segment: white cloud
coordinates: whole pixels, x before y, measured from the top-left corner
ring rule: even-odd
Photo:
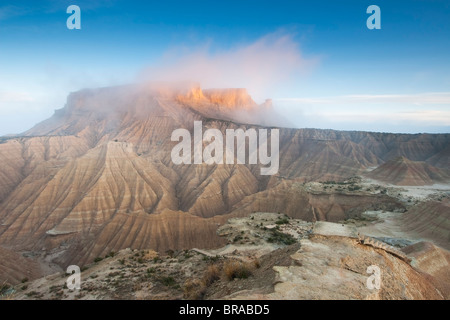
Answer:
[[[261,99],[270,97],[276,88],[293,81],[297,77],[307,72],[318,63],[318,59],[306,59],[301,52],[298,45],[293,39],[291,35],[275,33],[266,36],[252,43],[225,50],[212,52],[209,45],[192,50],[183,48],[176,48],[167,53],[162,61],[157,64],[146,69],[140,77],[145,81],[164,81],[177,82],[192,81],[200,83],[203,88],[238,87],[247,88],[250,93]]]
[[[27,92],[9,91],[0,91],[0,105],[3,104],[11,103],[24,102],[32,102],[34,99],[31,94]]]
[[[325,128],[345,130],[360,130],[415,133],[420,132],[450,132],[450,92],[438,92],[436,93],[402,94],[380,95],[368,95],[364,94],[329,97],[295,98],[275,99],[274,102],[277,107],[278,111],[282,113],[299,127],[306,127]]]
[[[436,92],[432,93],[409,94],[401,95],[403,94],[389,95],[371,95],[367,94],[355,95],[348,95],[332,97],[304,98],[281,98],[275,100],[282,102],[295,102],[301,104],[340,104],[347,103],[351,104],[358,103],[407,103],[423,105],[424,104],[448,104],[450,107],[450,92]]]

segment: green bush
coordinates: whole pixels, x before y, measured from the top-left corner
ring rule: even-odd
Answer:
[[[237,242],[243,239],[243,237],[239,235],[238,235],[234,237],[233,242]]]
[[[287,218],[283,218],[275,222],[277,225],[288,224],[289,224],[289,219]]]
[[[166,276],[168,277],[164,277],[160,278],[160,281],[163,285],[168,286],[172,286],[176,285],[176,282],[174,278],[170,276]]]
[[[272,235],[268,238],[268,242],[273,243],[279,243],[287,245],[290,245],[296,243],[296,239],[292,236],[288,234],[283,233],[277,230],[272,230]]]
[[[205,261],[209,263],[215,263],[219,261],[221,257],[218,255],[214,256],[203,256],[203,261]]]

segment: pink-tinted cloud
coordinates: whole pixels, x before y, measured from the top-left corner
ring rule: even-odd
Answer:
[[[221,51],[212,51],[210,45],[206,45],[202,48],[188,49],[179,48],[173,49],[157,64],[146,69],[140,77],[146,81],[162,81],[175,82],[192,81],[200,83],[203,88],[223,88],[238,87],[247,88],[249,92],[257,98],[261,99],[270,97],[275,90],[297,77],[306,74],[319,60],[315,58],[306,59],[300,50],[299,45],[293,39],[291,35],[275,33],[266,36],[250,44],[244,45]]]

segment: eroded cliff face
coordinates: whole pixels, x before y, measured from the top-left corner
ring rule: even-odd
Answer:
[[[429,162],[436,166],[445,165],[446,149],[450,140],[450,135],[402,135],[307,129],[280,129],[280,167],[277,176],[260,176],[260,165],[237,164],[217,165],[174,165],[170,156],[172,148],[178,143],[170,140],[174,129],[184,128],[192,132],[194,121],[202,121],[204,129],[214,128],[225,134],[227,129],[257,129],[262,127],[237,121],[244,114],[256,114],[270,108],[270,101],[259,107],[243,89],[203,90],[195,86],[181,92],[169,88],[125,87],[84,90],[70,95],[66,106],[52,117],[19,136],[2,139],[0,146],[0,244],[16,250],[48,250],[64,248],[64,253],[57,258],[60,263],[86,263],[98,256],[125,248],[152,248],[160,251],[193,247],[212,247],[223,244],[214,231],[230,217],[244,216],[254,211],[282,212],[306,220],[325,220],[338,221],[365,209],[384,205],[394,209],[402,205],[388,196],[365,194],[361,192],[342,194],[314,194],[300,186],[305,182],[333,180],[338,181],[363,173],[366,168],[377,166],[399,154],[412,160]]]
[[[404,157],[398,157],[388,161],[368,174],[369,177],[382,181],[397,185],[416,186],[431,185],[435,183],[445,183],[450,181],[450,173],[447,167],[441,169],[425,162],[411,161]]]
[[[176,95],[176,99],[181,102],[191,104],[197,102],[209,103],[223,108],[236,109],[248,109],[257,107],[257,105],[250,96],[245,88],[213,89],[204,90],[198,85],[193,85],[188,89]]]

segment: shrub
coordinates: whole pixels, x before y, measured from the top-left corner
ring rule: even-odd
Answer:
[[[22,279],[21,282],[24,283],[28,282],[29,279],[25,277],[25,278]]]
[[[173,258],[175,254],[174,250],[170,249],[166,251],[166,254],[171,258]]]
[[[193,255],[188,251],[184,253],[184,259],[188,259],[192,257]]]
[[[103,258],[99,257],[95,258],[94,261],[95,263],[99,262],[103,260]]]
[[[282,218],[279,219],[279,220],[275,222],[277,225],[285,224],[289,224],[289,219],[287,218],[280,219]]]
[[[175,279],[173,277],[169,276],[165,277],[162,277],[159,279],[162,284],[166,286],[174,286],[176,283]]]
[[[296,243],[296,241],[294,237],[288,234],[283,233],[277,230],[272,230],[272,235],[268,238],[268,242],[273,243],[279,243],[287,245],[291,245],[295,243]]]
[[[217,280],[221,279],[220,278],[220,271],[219,267],[215,264],[211,265],[209,265],[203,277],[203,282],[205,286],[209,286]]]
[[[220,260],[220,256],[218,255],[214,256],[203,256],[203,261],[205,261],[209,263],[215,263]]]
[[[3,283],[5,284],[1,284],[0,287],[0,296],[6,293],[11,287],[10,285]]]
[[[206,288],[203,282],[199,279],[188,279],[183,286],[183,297],[186,299],[191,300],[195,300],[202,299],[206,291]]]
[[[52,293],[60,290],[60,286],[58,285],[54,285],[50,287],[49,289],[50,293],[51,291]]]
[[[224,265],[224,272],[228,280],[231,280],[236,278],[241,279],[245,279],[249,277],[252,273],[251,269],[248,264],[244,263],[240,261],[227,261]]]
[[[240,235],[238,235],[234,237],[233,242],[237,242],[243,239],[244,238]]]
[[[26,293],[27,298],[28,297],[37,296],[39,293],[35,291],[30,291],[32,292]]]

